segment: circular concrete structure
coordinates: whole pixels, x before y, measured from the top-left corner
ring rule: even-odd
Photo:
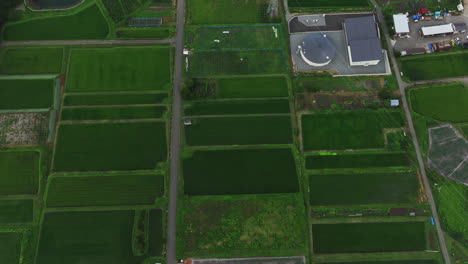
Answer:
[[[328,38],[325,34],[313,33],[314,34],[309,34],[304,37],[299,48],[300,53],[302,58],[308,65],[318,67],[324,66],[329,64],[334,57],[336,53],[336,49],[334,45]]]

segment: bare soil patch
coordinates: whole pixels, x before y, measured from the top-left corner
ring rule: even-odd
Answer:
[[[47,142],[49,117],[49,112],[29,112],[25,113],[0,113],[0,146],[5,145],[35,145],[45,143]]]

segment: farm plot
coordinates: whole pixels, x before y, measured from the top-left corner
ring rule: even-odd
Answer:
[[[2,247],[0,247],[0,258],[2,261],[2,263],[19,263],[21,251],[21,241],[23,236],[22,233],[6,232],[0,232],[0,245],[2,245]]]
[[[12,41],[46,40],[69,40],[92,39],[105,39],[109,32],[109,27],[104,17],[96,4],[94,4],[76,13],[71,15],[61,16],[53,16],[22,21],[15,23],[11,23],[6,25],[3,31],[3,40]]]
[[[371,148],[383,148],[385,144],[383,130],[385,128],[396,128],[405,126],[405,121],[400,111],[378,110],[380,111],[339,111],[331,113],[320,113],[309,115],[302,115],[302,130],[303,146],[304,150],[348,149]]]
[[[156,47],[124,47],[101,49],[79,49],[71,51],[71,57],[69,75],[66,91],[71,92],[121,91],[166,90],[170,88],[171,78],[171,47],[167,46],[162,46]]]
[[[240,145],[263,144],[288,144],[292,143],[292,136],[291,121],[289,116],[250,116],[246,117],[220,117],[198,118],[192,120],[192,125],[185,127],[186,144],[193,146],[222,145]]]
[[[298,181],[296,173],[295,162],[290,149],[287,148],[283,149],[257,149],[235,150],[195,151],[190,158],[184,159],[183,164],[183,169],[185,193],[189,195],[221,195],[236,194],[289,193],[298,191]]]
[[[165,39],[169,38],[174,35],[174,30],[170,28],[158,28],[144,29],[140,28],[136,29],[131,28],[127,28],[125,29],[121,29],[116,32],[117,38],[122,39]]]
[[[47,74],[60,73],[62,64],[63,48],[44,48],[6,48],[0,58],[0,74]]]
[[[63,9],[72,7],[82,2],[84,0],[38,0],[34,2],[36,3],[36,4],[41,10],[54,9]]]
[[[426,249],[425,227],[423,222],[388,222],[384,223],[363,223],[341,224],[312,224],[313,236],[313,242],[314,252],[318,254],[327,253],[342,253],[365,252],[409,251],[417,251]]]
[[[61,120],[100,120],[123,119],[148,119],[161,118],[167,110],[167,106],[147,106],[109,107],[97,107],[63,108],[61,115]]]
[[[39,145],[47,142],[49,129],[49,112],[24,112],[22,113],[0,113],[0,145]]]
[[[152,256],[161,256],[163,252],[163,248],[164,242],[163,235],[165,231],[163,228],[163,215],[162,210],[158,209],[151,209],[149,212],[149,237],[148,250],[148,254]]]
[[[266,198],[217,200],[199,199],[192,198],[184,201],[184,210],[183,219],[185,226],[189,225],[191,228],[184,228],[183,238],[185,242],[185,254],[200,255],[210,253],[210,255],[222,254],[224,256],[231,255],[236,258],[241,254],[255,250],[267,250],[271,252],[285,251],[293,249],[303,252],[306,246],[306,236],[307,232],[302,199],[297,195],[289,195],[275,198],[271,197]]]
[[[270,1],[250,0],[239,1],[233,0],[219,0],[215,1],[207,0],[190,0],[188,3],[188,14],[189,22],[193,24],[253,24],[261,22],[269,22],[269,17],[267,13],[267,8]]]
[[[103,3],[106,8],[108,12],[110,17],[112,18],[115,23],[117,23],[121,22],[133,12],[137,10],[140,6],[141,5],[139,1],[137,0],[103,0]]]
[[[125,105],[148,104],[156,104],[163,103],[166,98],[168,97],[168,93],[151,93],[127,94],[129,93],[115,94],[106,93],[97,95],[93,94],[71,94],[65,95],[64,102],[64,106],[80,106],[87,105],[85,106],[108,105]]]
[[[335,153],[335,155],[314,155],[306,157],[306,169],[323,169],[346,168],[361,168],[384,167],[406,167],[411,166],[411,162],[407,153],[383,153],[361,154]]]
[[[22,109],[43,109],[48,108],[53,104],[54,94],[53,87],[54,89],[55,79],[0,79],[0,110],[5,109],[11,110]]]
[[[26,200],[0,200],[0,212],[2,212],[0,215],[0,224],[24,223],[32,222],[33,218],[33,200],[28,199]]]
[[[290,111],[288,99],[270,99],[268,100],[250,100],[222,101],[206,101],[194,102],[184,110],[185,116],[221,115],[251,114],[274,114],[289,113]]]
[[[221,98],[246,98],[269,97],[288,97],[288,87],[285,76],[275,76],[273,77],[261,77],[239,78],[222,78],[218,80],[217,96]]]
[[[247,50],[225,51],[197,51],[189,58],[189,71],[194,74],[199,75],[232,74],[268,74],[283,73],[287,71],[287,66],[283,50],[279,49],[273,49],[271,50]]]
[[[288,0],[288,6],[293,10],[333,10],[354,9],[369,9],[370,7],[368,0]]]
[[[290,256],[286,257],[255,257],[237,258],[239,257],[231,258],[207,258],[203,259],[203,258],[192,259],[192,263],[197,264],[305,264],[306,260],[304,256]]]
[[[278,25],[249,25],[247,26],[230,27],[216,26],[205,26],[197,28],[192,34],[194,48],[202,50],[213,50],[246,49],[270,49],[281,48],[282,42],[281,27]]]
[[[468,74],[468,51],[463,53],[432,56],[425,56],[413,58],[401,59],[402,73],[412,81],[430,80],[464,76]],[[426,67],[423,65],[437,65],[437,67]]]
[[[75,206],[99,206],[122,205],[149,205],[154,204],[156,197],[161,197],[164,193],[164,175],[159,175],[150,174],[146,175],[130,175],[108,176],[97,176],[73,177],[69,176],[52,178],[48,188],[47,206],[52,207]]]
[[[371,261],[353,261],[347,262],[349,261],[343,262],[321,262],[318,264],[437,264],[438,262],[437,260],[431,259],[419,260],[421,259],[411,259],[409,260],[395,260],[383,261],[379,260]]]
[[[158,162],[165,162],[167,157],[166,127],[164,122],[146,122],[136,123],[133,122],[129,123],[111,123],[77,124],[63,124],[59,126],[54,161],[54,171],[95,171],[118,170],[132,170],[155,169]]]
[[[418,178],[414,172],[393,172],[391,173],[373,173],[351,174],[315,175],[310,175],[309,181],[310,193],[310,203],[313,205],[341,205],[364,204],[399,203],[414,203],[418,201],[419,187]]]
[[[39,178],[39,167],[40,153],[32,151],[22,151],[20,152],[0,152],[0,194],[35,194],[37,190]]]
[[[81,212],[66,212],[46,213],[44,217],[36,262],[39,264],[58,264],[66,262],[72,264],[85,263],[117,264],[137,263],[136,262],[132,252],[132,235],[134,215],[134,211],[125,210],[127,211],[103,211]]]
[[[413,111],[440,121],[453,122],[464,122],[468,121],[468,104],[466,103],[468,100],[468,88],[462,84],[458,83],[454,83],[450,84],[440,85],[413,89],[409,91],[409,94]]]

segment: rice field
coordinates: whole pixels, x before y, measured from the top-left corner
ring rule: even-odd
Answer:
[[[192,24],[253,24],[268,21],[266,11],[266,7],[267,3],[263,4],[261,1],[253,0],[245,0],[240,2],[233,0],[220,0],[216,1],[206,0],[190,0],[187,4],[188,22]]]
[[[352,8],[370,8],[369,2],[366,0],[312,0],[314,1],[306,0],[288,0],[288,6],[293,9],[305,9],[309,8],[318,9],[331,9],[340,10]]]
[[[63,108],[61,115],[61,120],[105,120],[128,119],[148,119],[161,118],[167,110],[167,106],[133,106],[123,107],[120,106],[116,107],[92,107],[70,108]]]
[[[64,102],[65,106],[85,106],[108,105],[125,105],[148,104],[156,104],[163,103],[166,98],[168,97],[168,93],[150,93],[130,94],[126,93],[120,94],[110,94],[106,93],[97,95],[93,94],[71,94],[65,95]]]
[[[166,127],[164,122],[150,122],[132,123],[106,123],[84,124],[63,124],[59,126],[57,137],[57,143],[55,148],[54,167],[54,171],[94,171],[155,169],[158,162],[165,162],[167,158]]]
[[[61,72],[63,52],[63,48],[38,47],[30,48],[5,48],[2,56],[0,52],[0,74],[54,74]]]
[[[310,175],[309,181],[310,195],[310,203],[317,206],[322,205],[342,205],[365,204],[393,204],[416,203],[418,199],[419,191],[419,184],[417,176],[415,172],[390,172],[386,173],[332,174],[322,174]]]
[[[0,200],[0,211],[2,212],[0,215],[0,224],[26,223],[32,222],[33,218],[33,200],[29,199],[23,200]]]
[[[361,154],[335,153],[335,155],[312,155],[306,157],[306,169],[324,169],[347,168],[363,168],[386,167],[408,167],[412,164],[408,153],[383,153]]]
[[[21,247],[21,241],[23,236],[22,233],[8,232],[0,232],[0,245],[2,245],[0,248],[0,259],[1,259],[3,263],[18,263],[20,259]]]
[[[83,206],[97,206],[140,205],[149,205],[154,204],[156,198],[161,197],[164,193],[164,175],[144,174],[146,175],[129,175],[107,176],[79,176],[75,177],[71,176],[52,178],[48,187],[48,194],[46,202],[48,207]]]
[[[407,260],[390,260],[386,261],[384,260],[364,261],[348,261],[328,262],[319,262],[319,264],[436,264],[440,263],[437,260],[433,259],[409,259]]]
[[[5,109],[11,110],[22,109],[47,109],[53,104],[55,79],[0,79],[0,110]]]
[[[247,98],[270,97],[288,97],[288,87],[285,76],[272,76],[272,77],[228,78],[224,78],[218,79],[217,96],[221,98]]]
[[[286,99],[270,99],[266,100],[247,100],[225,101],[211,101],[195,102],[188,106],[184,111],[186,116],[194,116],[217,115],[259,114],[277,114],[288,113],[290,112],[289,101]]]
[[[195,151],[191,157],[183,160],[183,170],[185,194],[190,195],[219,195],[242,194],[281,193],[288,193],[297,192],[299,189],[294,159],[290,149],[286,148],[284,149],[256,149],[232,150]]]
[[[14,152],[0,152],[0,195],[9,194],[9,195],[18,194],[34,194],[37,192],[39,177],[39,168],[40,156],[39,152],[31,151],[16,151]]]
[[[153,46],[151,47],[122,47],[102,49],[76,49],[71,51],[71,59],[66,91],[69,92],[128,91],[169,90],[171,82],[171,47],[167,46]]]
[[[383,222],[379,223],[363,223],[341,224],[312,224],[313,240],[313,249],[316,254],[330,253],[351,253],[405,251],[418,251],[426,249],[426,242],[424,222]]]
[[[248,116],[244,117],[221,117],[197,118],[192,120],[192,125],[185,127],[186,143],[192,146],[225,145],[240,145],[263,144],[288,144],[292,143],[292,136],[291,121],[289,116]]]
[[[412,81],[432,80],[445,78],[466,76],[468,72],[468,52],[462,52],[464,53],[425,56],[413,58],[400,59],[401,69],[405,76]],[[437,67],[425,67],[428,65],[437,65]]]

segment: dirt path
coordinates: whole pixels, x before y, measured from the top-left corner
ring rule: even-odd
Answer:
[[[168,44],[174,43],[175,39],[167,39],[163,40],[81,40],[59,41],[32,41],[10,42],[0,42],[0,46],[37,46],[60,45],[106,45],[113,44],[126,45],[124,44],[133,45],[142,45],[161,44],[170,43]]]
[[[406,96],[405,90],[410,84],[403,82],[403,81],[400,75],[400,70],[396,60],[395,54],[393,49],[389,49],[388,53],[392,62],[393,69],[398,82],[402,99],[404,110],[415,148],[418,162],[427,196],[429,200],[439,239],[441,251],[442,252],[445,264],[450,264],[451,262],[449,254],[447,248],[445,240],[444,233],[441,227],[436,204],[434,199],[428,178],[425,170],[425,166],[423,161],[421,152],[416,134],[414,127],[412,118],[410,110],[408,104]],[[391,40],[388,29],[383,16],[381,8],[377,4],[375,0],[371,0],[372,4],[376,7],[377,14],[383,28],[383,33],[385,34],[388,46],[388,47],[392,47]]]

